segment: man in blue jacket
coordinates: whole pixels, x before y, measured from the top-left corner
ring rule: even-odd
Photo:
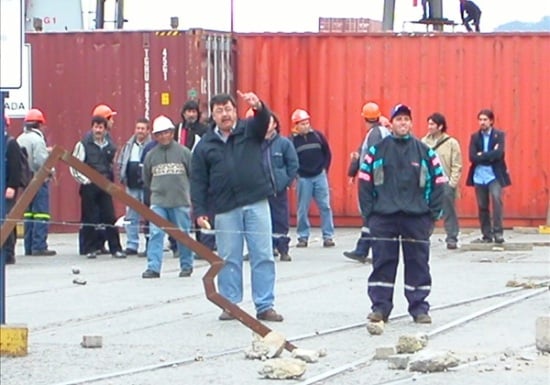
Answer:
[[[274,297],[275,271],[271,236],[272,232],[269,207],[267,198],[273,194],[273,188],[264,169],[261,149],[268,127],[271,113],[265,104],[252,92],[242,93],[238,91],[239,96],[254,110],[254,118],[238,121],[236,103],[232,96],[227,94],[214,95],[210,101],[211,114],[215,124],[205,133],[193,152],[191,180],[191,196],[193,209],[199,226],[205,229],[211,228],[209,214],[210,210],[209,203],[214,205],[216,236],[218,254],[226,262],[218,275],[218,286],[220,294],[234,304],[241,302],[243,297],[243,280],[242,273],[244,240],[246,240],[250,255],[252,294],[258,319],[279,322],[284,318],[273,309]],[[234,318],[230,313],[224,310],[220,316],[219,320],[230,320]]]
[[[278,119],[273,113],[270,122],[263,146],[264,162],[267,166],[269,175],[274,189],[274,194],[268,198],[271,215],[273,247],[275,254],[280,254],[280,261],[291,261],[289,250],[290,237],[288,236],[289,228],[289,212],[288,189],[296,178],[298,167],[298,156],[292,142],[287,138],[280,135],[280,124]]]
[[[473,242],[488,243],[494,241],[499,244],[504,243],[503,232],[503,211],[502,188],[509,186],[511,182],[505,161],[505,136],[504,132],[493,127],[494,121],[494,112],[486,108],[478,113],[478,118],[480,130],[471,136],[469,147],[469,157],[471,164],[466,185],[475,187],[482,238]],[[492,224],[489,206],[490,198],[492,202]]]

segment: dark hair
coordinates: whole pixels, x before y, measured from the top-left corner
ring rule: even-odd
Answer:
[[[494,114],[492,110],[488,109],[482,109],[478,114],[478,118],[482,115],[484,115],[488,117],[491,121],[494,121]]]
[[[227,94],[217,94],[212,97],[210,101],[210,110],[213,111],[214,106],[219,105],[223,105],[227,104],[227,101],[231,103],[233,107],[236,107],[236,102],[234,98],[231,95]]]
[[[200,109],[199,104],[196,100],[187,100],[182,107],[180,114],[180,115],[183,119],[185,111],[192,110],[197,110],[198,119],[199,121],[201,117],[201,113]]]
[[[37,121],[29,121],[24,123],[24,127],[28,129],[40,129],[41,123]]]
[[[107,129],[108,125],[108,120],[102,116],[96,115],[94,116],[93,116],[91,120],[91,124],[92,126],[95,124],[103,124]]]
[[[271,113],[272,116],[275,124],[275,129],[277,133],[280,133],[280,122],[276,114],[275,113]]]
[[[148,128],[150,126],[150,122],[149,119],[148,119],[144,117],[141,118],[140,118],[136,120],[136,124],[141,123],[146,124]]]
[[[442,132],[446,132],[447,130],[447,125],[446,120],[443,114],[437,112],[432,114],[427,118],[427,121],[431,120],[438,126],[442,126],[441,131]]]

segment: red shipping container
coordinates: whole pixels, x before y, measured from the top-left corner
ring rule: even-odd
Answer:
[[[548,208],[550,185],[550,108],[550,88],[543,86],[550,83],[550,72],[545,68],[550,60],[550,33],[495,34],[477,34],[399,35],[386,33],[373,35],[343,34],[246,34],[238,35],[238,85],[240,89],[257,91],[281,118],[284,133],[289,133],[291,112],[296,108],[305,108],[312,117],[312,125],[326,134],[333,152],[333,164],[330,170],[332,208],[338,225],[359,225],[356,185],[349,185],[346,174],[350,152],[356,151],[366,131],[360,113],[362,104],[369,99],[379,102],[386,115],[395,103],[405,103],[412,107],[415,134],[420,137],[426,134],[426,117],[434,111],[444,112],[449,123],[449,133],[459,138],[464,158],[464,167],[458,208],[462,226],[478,226],[476,201],[473,188],[465,186],[468,163],[469,136],[478,129],[477,114],[481,108],[492,108],[496,115],[495,125],[507,133],[506,158],[514,184],[504,191],[505,221],[507,225],[537,225],[545,222]]]
[[[180,120],[180,108],[189,97],[198,100],[203,110],[203,115],[208,116],[208,101],[213,94],[220,92],[232,92],[234,88],[234,57],[232,39],[228,33],[214,32],[200,30],[172,31],[125,32],[27,33],[26,40],[31,44],[32,54],[33,106],[44,110],[47,121],[46,137],[50,145],[56,144],[72,151],[75,144],[89,130],[92,108],[99,103],[106,103],[117,111],[114,128],[111,134],[120,148],[133,133],[135,120],[141,117],[153,118],[161,113],[169,116],[177,124]],[[59,165],[57,175],[57,184],[51,187],[51,206],[53,222],[78,222],[80,218],[80,204],[77,184],[70,175],[67,166]],[[79,230],[73,226],[60,226],[53,224],[52,231],[73,232]],[[21,129],[22,122],[16,120],[11,128],[12,133]],[[117,215],[124,215],[124,206],[116,204]]]

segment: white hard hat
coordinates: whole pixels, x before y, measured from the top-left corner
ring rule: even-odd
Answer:
[[[163,115],[161,115],[154,119],[153,124],[153,128],[152,132],[153,134],[164,131],[169,130],[174,130],[175,128],[173,122],[167,117]]]

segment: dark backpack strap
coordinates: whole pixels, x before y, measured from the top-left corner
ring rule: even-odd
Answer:
[[[452,136],[447,136],[447,137],[443,139],[443,140],[439,142],[433,147],[432,148],[434,151],[447,141],[452,138],[450,137]]]

